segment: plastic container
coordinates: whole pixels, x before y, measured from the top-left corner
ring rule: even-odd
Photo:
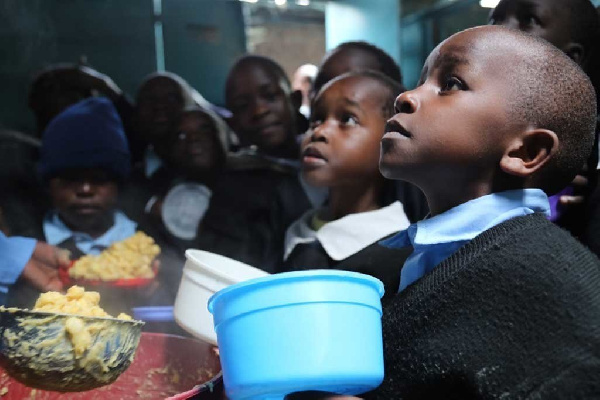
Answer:
[[[329,270],[314,270],[278,274],[241,283],[227,288],[214,295],[209,302],[209,309],[214,316],[225,386],[229,398],[236,400],[247,399],[283,399],[286,394],[300,391],[317,390],[349,395],[360,394],[379,386],[384,377],[381,319],[382,310],[380,300],[384,292],[383,283],[376,278],[353,272]]]
[[[136,307],[132,309],[134,319],[143,320],[145,324],[142,329],[143,332],[164,333],[178,335],[186,337],[190,336],[189,333],[182,329],[175,321],[173,313],[173,306],[145,306],[143,307]]]
[[[188,249],[185,254],[186,260],[174,307],[174,315],[176,323],[190,334],[209,343],[216,345],[217,341],[213,323],[213,318],[207,307],[209,298],[215,293],[233,284],[260,277],[268,276],[269,274],[261,270],[223,256],[200,250]]]

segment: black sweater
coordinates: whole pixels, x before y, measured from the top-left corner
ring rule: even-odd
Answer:
[[[386,376],[382,385],[375,391],[363,396],[368,399],[583,399],[600,398],[600,261],[567,233],[546,220],[543,215],[536,214],[512,219],[484,232],[456,252],[427,275],[384,304],[383,326]]]

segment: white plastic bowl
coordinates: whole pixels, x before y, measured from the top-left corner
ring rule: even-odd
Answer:
[[[210,297],[215,293],[224,288],[233,284],[256,278],[268,276],[268,273],[248,265],[220,255],[200,250],[188,249],[185,254],[186,258],[182,278],[174,306],[174,318],[178,325],[192,335],[213,345],[217,345],[217,337],[214,329],[213,318],[207,307]]]

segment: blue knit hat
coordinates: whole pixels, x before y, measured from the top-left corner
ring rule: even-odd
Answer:
[[[101,168],[110,171],[123,180],[129,175],[131,168],[129,150],[122,123],[118,114],[110,100],[102,97],[93,97],[82,101],[67,108],[50,122],[44,132],[42,138],[41,158],[38,166],[38,170],[42,178],[46,179],[65,169],[76,168]]]

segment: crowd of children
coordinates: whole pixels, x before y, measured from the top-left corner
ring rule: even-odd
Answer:
[[[398,65],[384,51],[366,42],[345,42],[325,55],[309,90],[294,90],[284,70],[272,59],[250,54],[239,59],[230,71],[224,89],[227,110],[212,105],[178,75],[157,72],[144,79],[132,104],[111,79],[87,67],[59,65],[39,73],[30,89],[30,107],[36,116],[39,137],[0,136],[6,149],[27,148],[28,158],[5,158],[0,184],[0,249],[9,249],[7,236],[29,236],[41,242],[21,242],[29,256],[0,260],[0,290],[5,304],[28,306],[40,290],[60,287],[53,267],[35,265],[37,246],[50,245],[69,250],[72,258],[96,253],[141,229],[162,247],[158,285],[134,296],[113,298],[129,305],[173,305],[187,248],[197,248],[221,254],[271,272],[331,268],[362,272],[383,280],[385,288],[383,323],[386,376],[382,386],[364,398],[393,399],[600,398],[600,260],[600,190],[596,186],[598,163],[598,109],[594,84],[600,80],[599,17],[590,0],[502,0],[490,15],[490,25],[459,32],[438,45],[425,62],[417,88],[406,91]],[[335,398],[334,394],[296,393],[289,398]],[[52,246],[39,250],[54,255]],[[9,265],[18,259],[22,267]]]

